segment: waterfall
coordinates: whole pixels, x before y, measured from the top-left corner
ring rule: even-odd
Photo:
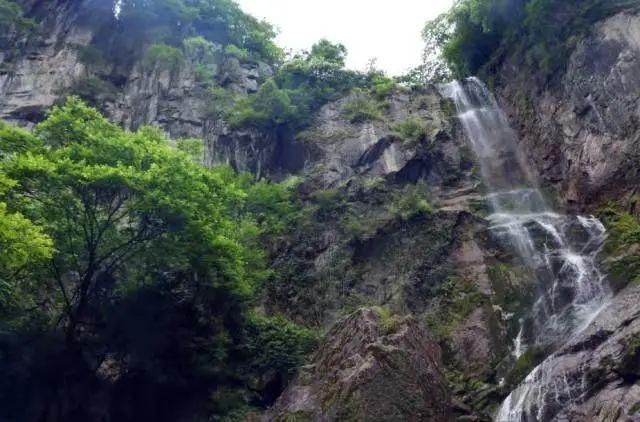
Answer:
[[[596,265],[596,259],[606,235],[604,226],[594,217],[571,216],[554,212],[546,202],[519,150],[516,136],[493,96],[477,78],[442,86],[442,93],[455,101],[459,119],[479,163],[481,174],[488,192],[487,199],[492,209],[489,219],[491,232],[522,261],[536,284],[536,299],[528,314],[523,316],[512,352],[517,359],[527,348],[534,346],[557,350],[569,339],[585,328],[603,307],[610,294],[605,278]],[[581,392],[578,384],[563,377],[552,353],[542,364],[538,365],[504,401],[496,417],[498,422],[547,421],[570,400],[575,400]]]

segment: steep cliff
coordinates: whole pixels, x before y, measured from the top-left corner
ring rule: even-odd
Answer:
[[[637,166],[640,143],[639,112],[637,103],[640,93],[640,84],[638,78],[640,62],[639,13],[635,7],[596,23],[586,38],[580,40],[568,59],[566,69],[548,78],[539,75],[538,69],[524,63],[520,56],[509,57],[497,70],[495,83],[496,91],[520,135],[521,145],[545,185],[554,190],[563,203],[577,209],[592,209],[608,201],[623,199],[628,204],[636,207],[634,198],[640,179]]]
[[[638,205],[640,138],[638,99],[640,95],[640,48],[639,39],[640,17],[637,3],[630,2],[627,9],[599,21],[575,42],[575,48],[569,49],[565,66],[552,75],[546,75],[520,55],[510,54],[485,77],[492,78],[497,95],[519,135],[521,147],[543,186],[551,192],[561,206],[575,212],[595,213],[604,217],[609,230],[609,238],[601,255],[603,268],[610,270],[609,282],[617,289],[636,281],[637,240],[634,236]],[[638,395],[635,380],[637,369],[637,311],[633,305],[637,292],[636,287],[628,287],[604,305],[591,324],[550,357],[524,380],[516,397],[526,397],[526,413],[536,415],[537,420],[634,420],[638,414]],[[611,208],[626,212],[627,226],[616,226],[616,220],[608,217]]]
[[[329,102],[312,115],[310,123],[300,131],[285,126],[266,131],[251,127],[231,128],[220,117],[210,91],[211,83],[200,78],[202,60],[185,47],[179,67],[147,60],[144,51],[117,39],[123,24],[103,2],[23,2],[25,13],[37,21],[36,31],[12,40],[22,48],[3,52],[0,79],[0,118],[29,128],[42,119],[49,108],[69,94],[78,94],[125,128],[134,129],[146,124],[157,125],[173,138],[199,138],[205,141],[204,163],[210,166],[226,162],[237,170],[280,179],[292,174],[297,181],[295,200],[302,213],[285,235],[271,244],[272,279],[265,285],[261,306],[269,313],[282,314],[301,324],[326,329],[361,306],[383,306],[396,322],[411,314],[395,334],[384,332],[384,321],[369,312],[356,314],[347,320],[352,332],[362,331],[375,322],[375,338],[361,341],[355,336],[353,360],[359,355],[376,367],[369,372],[367,362],[359,371],[372,382],[343,389],[344,379],[331,388],[320,387],[330,367],[314,371],[314,412],[326,405],[321,397],[335,391],[335,406],[327,413],[332,421],[337,411],[372,415],[371,403],[379,403],[380,415],[397,416],[397,412],[447,420],[450,413],[487,418],[505,392],[499,391],[499,380],[513,363],[505,337],[517,334],[517,313],[526,297],[516,292],[528,282],[514,275],[520,263],[489,234],[484,214],[486,209],[475,162],[455,118],[452,104],[432,86],[412,89],[397,87],[374,100],[379,111],[372,116],[354,116],[351,110],[363,97],[358,91]],[[266,63],[221,54],[205,65],[215,84],[231,92],[252,93],[274,72]],[[285,381],[267,376],[255,382],[257,388],[278,395]],[[344,321],[326,335],[329,345],[352,333],[342,333]],[[393,400],[379,401],[382,384],[396,392]],[[296,391],[295,383],[280,403]],[[389,373],[400,365],[406,370]],[[315,355],[322,361],[322,349]]]
[[[281,163],[275,155],[280,143],[287,143],[289,139],[276,133],[267,137],[250,129],[232,133],[210,108],[209,83],[200,79],[197,74],[204,66],[209,77],[229,90],[240,93],[255,92],[261,82],[272,75],[273,71],[267,63],[257,60],[241,59],[222,53],[223,45],[214,44],[215,56],[204,64],[199,62],[198,52],[185,51],[185,59],[177,66],[167,66],[162,63],[146,60],[142,46],[122,45],[121,37],[132,30],[114,16],[112,3],[92,0],[50,2],[24,1],[23,6],[26,15],[34,18],[38,22],[36,28],[26,34],[8,34],[6,42],[13,47],[0,52],[0,118],[29,128],[42,119],[49,108],[70,94],[79,95],[85,100],[97,106],[113,121],[133,130],[143,125],[158,125],[173,138],[197,138],[205,140],[206,146],[204,159],[206,163],[227,163],[242,171],[249,171],[260,175],[263,170],[277,171]]]
[[[222,100],[211,93],[214,86],[238,94],[256,93],[263,82],[278,73],[278,66],[254,57],[228,54],[218,42],[207,44],[214,54],[204,61],[200,51],[179,45],[180,62],[150,60],[142,47],[122,41],[124,26],[109,3],[96,0],[22,1],[24,11],[38,23],[31,33],[5,35],[12,47],[0,50],[0,118],[29,128],[43,119],[48,109],[70,94],[79,95],[121,126],[132,130],[144,125],[157,125],[173,139],[196,138],[205,140],[202,161],[208,166],[222,164],[292,186],[297,218],[267,246],[272,274],[260,294],[259,312],[282,315],[302,325],[327,332],[317,350],[287,388],[288,378],[267,374],[253,382],[259,399],[245,399],[260,411],[273,404],[264,419],[363,420],[490,420],[500,402],[541,359],[535,352],[519,357],[515,340],[539,287],[523,256],[493,230],[497,222],[487,220],[489,207],[476,158],[467,143],[452,103],[433,85],[409,88],[398,86],[373,94],[356,89],[346,90],[321,103],[302,125],[232,126],[221,115]],[[638,100],[640,96],[640,12],[632,8],[598,23],[571,53],[566,70],[549,78],[509,54],[493,76],[498,97],[520,135],[520,145],[537,177],[568,209],[592,211],[614,198],[638,215],[640,135]],[[638,411],[636,299],[636,288],[622,292],[588,329],[556,353],[549,385],[569,379],[579,398],[563,409],[548,406],[548,418],[583,419],[629,417]],[[543,225],[528,224],[537,250],[554,244]],[[577,238],[576,249],[583,247],[584,228],[575,223],[562,225]],[[623,404],[615,409],[606,403],[613,398]],[[513,155],[500,154],[500,161],[513,161]],[[367,114],[356,108],[370,106]]]

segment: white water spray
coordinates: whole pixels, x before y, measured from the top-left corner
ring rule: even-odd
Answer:
[[[454,100],[460,121],[479,162],[484,182],[490,193],[486,196],[494,212],[489,218],[492,233],[515,252],[536,280],[537,298],[525,320],[521,320],[519,333],[514,340],[513,354],[517,358],[530,346],[542,346],[557,349],[586,327],[602,308],[609,295],[604,277],[597,268],[596,259],[606,234],[604,226],[594,217],[577,217],[559,214],[550,209],[530,174],[518,149],[515,135],[493,96],[477,78],[471,78],[463,82],[455,82],[443,87],[443,93]],[[531,372],[503,403],[496,417],[498,422],[547,421],[569,401],[574,400],[581,394],[580,386],[566,379],[552,355]]]

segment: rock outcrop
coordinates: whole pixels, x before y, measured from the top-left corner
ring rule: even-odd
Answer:
[[[640,94],[640,10],[630,9],[602,21],[595,25],[590,35],[580,41],[568,60],[564,73],[555,75],[549,80],[536,78],[537,70],[524,64],[520,56],[509,59],[501,66],[496,77],[497,95],[508,112],[515,128],[519,131],[522,147],[545,185],[555,190],[562,202],[577,209],[588,209],[612,199],[625,199],[631,204],[640,184],[640,171],[637,165],[640,155],[640,110],[637,105]]]
[[[430,335],[413,319],[400,320],[373,309],[361,309],[336,324],[327,335],[312,360],[312,364],[303,369],[296,380],[287,388],[264,420],[287,421],[296,416],[300,420],[329,421],[335,420],[348,421],[451,421],[450,398],[443,372],[439,348]]]

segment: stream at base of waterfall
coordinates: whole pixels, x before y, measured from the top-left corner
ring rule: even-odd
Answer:
[[[516,136],[495,99],[482,82],[474,77],[463,81],[450,83],[442,87],[443,94],[455,102],[459,119],[478,161],[492,213],[489,217],[491,232],[521,260],[536,283],[536,298],[528,313],[520,319],[520,330],[513,342],[512,352],[517,359],[530,347],[542,347],[556,351],[573,336],[582,331],[606,304],[611,294],[604,275],[599,271],[596,260],[606,235],[604,226],[594,217],[573,216],[556,213],[547,204],[519,151]],[[552,353],[526,377],[521,383],[504,401],[495,418],[497,422],[545,421],[553,419],[554,414],[570,401],[579,399],[583,383],[565,379],[563,371]]]

